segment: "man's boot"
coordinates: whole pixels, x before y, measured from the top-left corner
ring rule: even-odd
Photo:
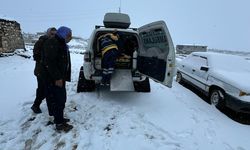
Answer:
[[[73,127],[73,126],[66,123],[62,123],[60,124],[56,124],[56,130],[58,131],[62,131],[66,132],[70,131]]]
[[[42,113],[42,112],[39,106],[33,105],[32,104],[31,110],[32,108],[33,112],[37,114]]]

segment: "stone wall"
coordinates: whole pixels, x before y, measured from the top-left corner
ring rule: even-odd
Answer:
[[[16,48],[17,49],[25,49],[24,42],[21,32],[20,24],[15,21],[11,21],[2,19],[0,17],[0,53],[7,53],[14,52]]]

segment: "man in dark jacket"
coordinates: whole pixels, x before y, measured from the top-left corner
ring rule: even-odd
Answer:
[[[36,97],[34,101],[34,103],[31,108],[32,109],[34,113],[41,113],[40,105],[45,97],[45,82],[41,74],[41,69],[42,65],[41,60],[41,54],[43,50],[43,46],[45,42],[48,38],[51,38],[55,36],[57,29],[53,27],[48,29],[46,35],[41,36],[37,42],[35,43],[33,51],[33,57],[36,62],[34,72],[35,77],[36,75],[37,80],[37,84],[38,86],[36,92]],[[51,109],[49,102],[47,101],[48,110],[50,115],[53,115],[50,113],[52,113],[50,109]]]
[[[66,90],[65,83],[66,81],[70,81],[71,72],[71,68],[70,55],[69,50],[67,44],[72,38],[72,32],[70,28],[66,27],[60,27],[57,31],[55,37],[49,39],[45,42],[44,47],[44,61],[43,63],[45,67],[44,70],[44,76],[46,80],[46,87],[47,97],[52,104],[53,104],[53,108],[54,122],[56,124],[56,128],[57,130],[61,130],[67,132],[73,128],[73,126],[68,124],[69,120],[69,119],[64,118],[64,111],[66,100]]]

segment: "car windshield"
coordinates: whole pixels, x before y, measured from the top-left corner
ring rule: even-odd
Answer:
[[[250,72],[250,63],[243,58],[243,57],[231,55],[215,54],[213,55],[212,55],[208,61],[209,64],[212,68],[217,69],[228,71],[237,71]]]

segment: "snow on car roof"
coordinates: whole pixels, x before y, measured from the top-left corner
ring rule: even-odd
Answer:
[[[236,70],[241,71],[241,70],[245,71],[249,71],[250,73],[250,63],[247,61],[246,61],[244,57],[235,55],[219,53],[211,52],[193,52],[192,55],[196,55],[204,57],[206,57],[208,61],[208,64],[210,67],[217,68],[225,70]]]
[[[195,52],[191,55],[196,56],[206,57],[208,66],[210,69],[210,74],[211,72],[213,76],[220,78],[227,83],[231,84],[232,85],[237,88],[242,89],[246,91],[250,91],[249,83],[250,69],[250,64],[243,56],[239,56],[235,55],[218,53],[212,52]]]

